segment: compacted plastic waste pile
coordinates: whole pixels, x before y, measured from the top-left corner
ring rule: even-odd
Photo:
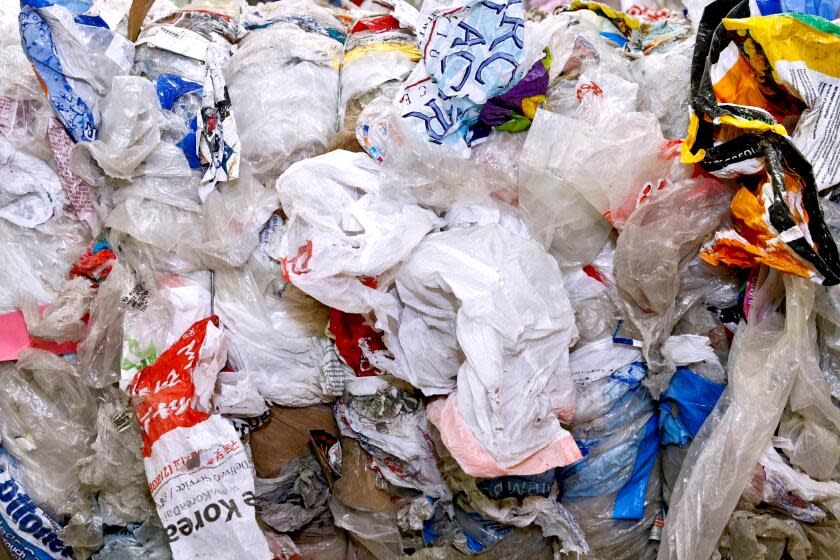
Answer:
[[[256,4],[229,0],[20,0],[2,0],[0,18],[0,535],[10,558],[23,559],[540,559],[663,560],[840,559],[840,200],[840,5],[833,1],[686,0],[686,5],[505,0],[280,0]]]

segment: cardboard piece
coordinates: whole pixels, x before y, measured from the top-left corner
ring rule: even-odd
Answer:
[[[137,40],[141,30],[143,22],[151,7],[154,3],[154,0],[133,0],[129,10],[127,30],[128,28],[128,38],[133,42]]]
[[[312,452],[309,430],[323,430],[335,435],[339,433],[331,407],[326,405],[315,405],[310,407],[296,408],[275,406],[271,408],[271,415],[268,422],[251,433],[250,438],[253,460],[257,475],[261,478],[273,478],[279,476],[285,465],[298,457]]]

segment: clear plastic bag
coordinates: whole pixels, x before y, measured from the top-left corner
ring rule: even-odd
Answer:
[[[669,376],[659,352],[659,346],[670,333],[682,313],[686,312],[691,301],[678,300],[681,284],[681,272],[695,256],[703,240],[717,228],[729,212],[729,193],[726,187],[714,180],[700,179],[676,184],[658,193],[635,211],[630,217],[618,239],[615,256],[615,273],[618,291],[624,301],[628,317],[641,332],[644,340],[645,360],[651,370],[651,375],[646,383],[655,397],[668,386]]]
[[[751,306],[749,322],[740,324],[733,343],[728,370],[729,384],[726,391],[691,446],[673,493],[659,552],[660,560],[710,557],[737,503],[752,474],[753,468],[765,450],[778,423],[796,377],[808,353],[813,351],[803,336],[813,311],[814,286],[806,281],[789,277],[784,278],[784,292],[780,291],[782,282],[777,273],[771,271],[764,278]],[[782,318],[774,309],[783,295],[786,302],[786,318]]]

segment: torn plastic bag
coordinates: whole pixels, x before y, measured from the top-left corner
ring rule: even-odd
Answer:
[[[278,176],[294,162],[323,153],[337,130],[339,106],[339,66],[345,34],[344,26],[331,11],[308,0],[263,4],[246,14],[245,25],[250,29],[226,65],[224,71],[242,142],[242,158],[253,166],[256,173],[270,179]],[[291,87],[278,88],[280,82]],[[306,106],[306,111],[294,110]]]
[[[694,303],[693,298],[679,298],[681,285],[681,273],[695,256],[704,238],[713,232],[725,217],[729,206],[728,188],[713,179],[698,179],[680,183],[658,193],[635,211],[630,217],[618,239],[615,256],[615,273],[618,291],[624,301],[628,317],[641,332],[644,342],[645,361],[652,371],[646,383],[655,398],[667,387],[669,374],[658,349],[683,313]],[[657,255],[656,259],[649,258],[651,254]]]
[[[536,208],[541,204],[557,206],[552,197],[558,196],[555,190],[575,189],[598,213],[620,228],[639,205],[644,203],[647,193],[669,184],[672,176],[672,149],[662,136],[656,117],[652,113],[619,112],[607,120],[596,124],[540,110],[537,115],[534,126],[542,120],[555,122],[542,124],[541,135],[548,136],[549,130],[554,144],[550,147],[552,175],[559,179],[560,185],[547,192],[537,189],[528,210],[532,212],[542,212]],[[587,224],[594,221],[590,214],[577,210],[578,223]],[[604,228],[596,227],[601,239],[605,239]],[[580,246],[581,242],[574,240],[572,247]],[[591,243],[597,245],[597,235]]]
[[[401,262],[426,234],[438,224],[435,214],[416,205],[398,203],[384,197],[378,189],[379,165],[366,155],[342,151],[335,151],[294,164],[277,182],[282,207],[288,218],[286,230],[278,254],[271,254],[282,263],[284,278],[322,303],[349,313],[365,313],[380,306],[392,306],[390,297],[364,284],[362,278],[378,276]]]
[[[527,138],[526,134],[492,131],[483,142],[474,146],[467,157],[448,146],[434,144],[414,134],[407,123],[398,118],[388,121],[384,138],[360,136],[360,143],[372,157],[383,163],[380,181],[383,193],[410,203],[418,203],[442,213],[459,204],[472,205],[493,205],[499,202],[515,206],[517,199],[517,180],[520,154]],[[359,128],[380,127],[382,123],[365,123],[360,115]]]
[[[100,239],[91,243],[70,270],[70,274],[63,287],[60,295],[54,303],[41,310],[31,299],[23,301],[23,311],[30,334],[39,338],[61,342],[81,340],[87,331],[85,320],[89,313],[91,303],[101,282],[105,281],[113,268],[113,263],[116,257],[105,239]]]
[[[42,2],[23,0],[19,17],[23,47],[48,95],[54,109],[72,137],[78,142],[95,140],[101,121],[99,101],[109,90],[113,77],[128,74],[134,61],[134,45],[122,36],[111,31],[101,18],[83,14],[89,4],[64,1]]]
[[[745,179],[732,202],[732,214],[739,229],[726,229],[717,234],[713,243],[702,254],[712,265],[720,262],[749,268],[759,263],[827,285],[840,282],[840,258],[818,202],[818,189],[826,179],[807,160],[788,133],[782,116],[802,113],[802,101],[791,93],[800,78],[785,78],[794,67],[800,68],[803,80],[811,87],[816,74],[809,75],[808,59],[821,56],[823,41],[795,41],[795,49],[806,49],[786,56],[784,50],[774,50],[766,40],[765,25],[771,25],[783,37],[792,32],[802,36],[819,36],[828,41],[834,40],[813,26],[807,15],[804,20],[789,15],[750,19],[747,2],[719,0],[706,8],[698,33],[692,69],[692,114],[688,134],[682,149],[682,160],[687,163],[698,163],[707,171],[726,177],[758,174],[755,178]],[[817,118],[805,112],[793,133],[801,127],[804,132],[817,126]],[[760,89],[750,64],[763,76],[767,68],[773,68],[773,80],[762,78]],[[753,58],[740,55],[746,44],[763,47]],[[829,110],[831,103],[820,103],[821,110]],[[801,62],[791,63],[785,56]],[[825,162],[833,157],[826,153]]]
[[[573,386],[568,376],[568,349],[577,336],[572,310],[556,262],[533,240],[512,234],[497,224],[466,230],[452,230],[427,236],[396,273],[397,294],[403,306],[398,333],[386,333],[385,342],[398,357],[399,374],[428,395],[453,393],[445,401],[432,402],[435,412],[429,415],[442,434],[444,443],[465,471],[474,476],[498,476],[506,474],[535,474],[576,461],[580,455],[568,432],[561,427],[557,417],[570,420],[574,410]]]
[[[706,557],[712,554],[729,518],[752,475],[753,468],[764,452],[777,425],[806,352],[814,351],[802,336],[812,312],[814,287],[806,281],[788,276],[784,278],[784,292],[777,272],[762,275],[758,290],[750,307],[749,322],[740,326],[733,342],[728,371],[729,381],[726,391],[692,443],[673,493],[659,550],[659,559]],[[775,309],[783,295],[786,302],[786,317],[784,322]]]
[[[143,305],[134,292],[131,275],[121,261],[112,261],[110,274],[98,287],[89,309],[88,329],[78,347],[78,355],[84,382],[92,387],[103,388],[112,384],[120,378],[121,362],[121,351],[123,344],[123,312],[126,305]]]
[[[278,476],[268,479],[256,478],[255,483],[256,500],[255,500],[256,510],[261,520],[275,530],[282,533],[297,531],[328,510],[328,502],[330,494],[326,479],[316,458],[310,453],[294,459],[286,464]]]
[[[435,447],[429,436],[430,427],[421,400],[392,381],[382,377],[365,377],[348,380],[345,396],[334,403],[334,411],[342,436],[354,438],[372,458],[382,476],[394,486],[416,489],[431,497],[448,498],[450,494],[438,469]]]
[[[206,413],[217,373],[224,364],[225,342],[215,316],[194,323],[177,342],[165,351],[150,365],[141,370],[132,381],[128,392],[134,399],[134,407],[142,430],[144,463],[149,487],[175,559],[196,557],[203,550],[213,549],[228,556],[245,555],[252,558],[268,560],[272,557],[265,539],[257,526],[254,509],[255,501],[251,462],[232,425],[220,416]],[[212,494],[208,504],[196,498],[206,492]],[[185,481],[193,483],[181,487]]]
[[[836,518],[840,504],[840,484],[833,481],[819,482],[792,468],[772,446],[768,446],[755,469],[749,484],[742,495],[742,499],[753,505],[764,504],[783,512],[800,521],[811,523],[821,522],[828,518],[827,512]]]

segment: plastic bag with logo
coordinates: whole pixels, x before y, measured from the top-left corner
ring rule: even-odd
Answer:
[[[143,455],[147,479],[161,522],[165,527],[174,558],[192,558],[210,546],[227,556],[245,554],[252,558],[269,560],[272,555],[255,519],[255,501],[251,462],[244,447],[230,423],[219,415],[209,413],[216,378],[225,361],[227,347],[223,332],[218,326],[218,319],[214,316],[196,322],[149,366],[142,369],[132,380],[128,392],[132,397],[143,437]],[[181,494],[171,490],[186,480],[191,482]],[[207,492],[212,496],[208,503],[195,498]]]
[[[134,60],[134,45],[122,36],[112,31],[100,17],[86,15],[91,2],[68,0],[59,0],[55,2],[39,2],[26,0],[21,3],[20,24],[23,47],[48,95],[54,109],[72,137],[78,142],[95,140],[101,121],[99,102],[108,91],[115,76],[129,74]]]

